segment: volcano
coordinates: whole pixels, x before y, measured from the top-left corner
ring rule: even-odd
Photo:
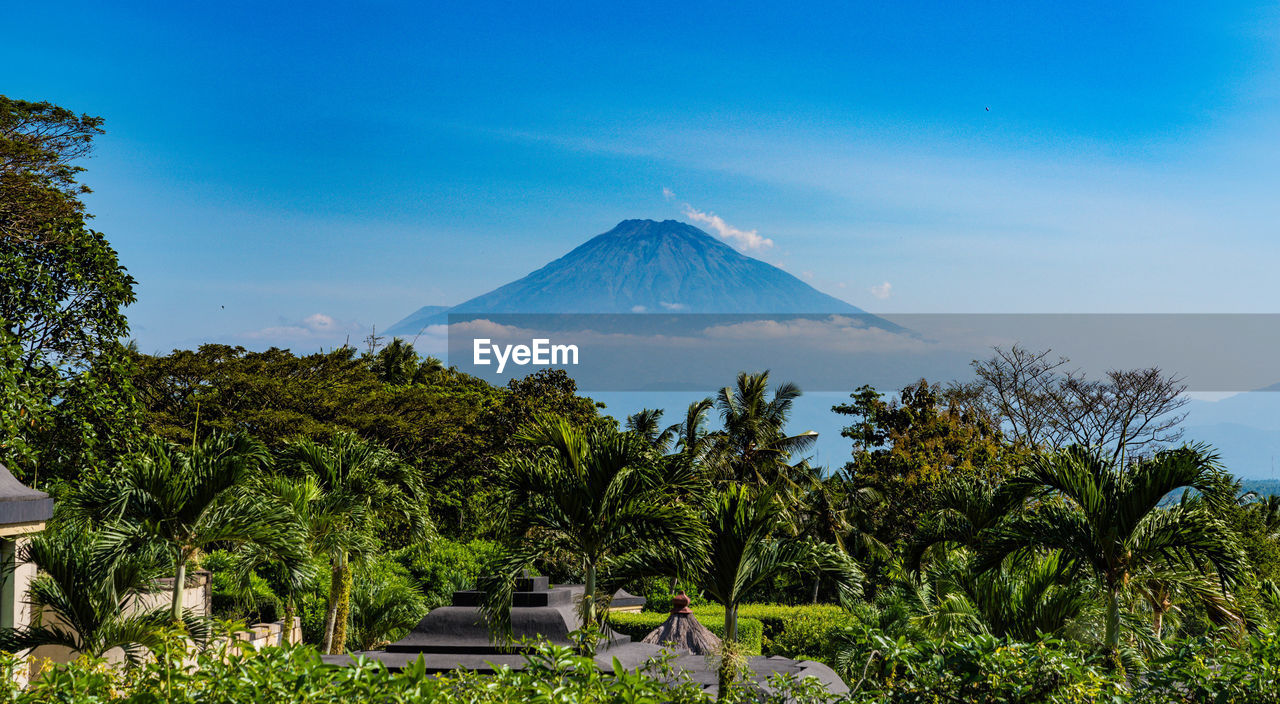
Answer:
[[[387,335],[414,335],[428,325],[447,324],[449,314],[532,313],[545,314],[578,313],[855,314],[866,315],[860,308],[821,292],[782,269],[743,254],[697,227],[679,221],[627,220],[524,277],[452,307],[425,306],[387,329]]]

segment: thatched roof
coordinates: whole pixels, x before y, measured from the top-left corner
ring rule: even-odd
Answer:
[[[641,642],[683,649],[697,655],[709,654],[716,651],[721,643],[720,639],[698,621],[692,613],[673,612],[664,623],[643,638]]]

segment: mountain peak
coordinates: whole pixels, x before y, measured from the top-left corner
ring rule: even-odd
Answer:
[[[487,313],[746,313],[750,314],[805,313],[859,314],[864,311],[815,289],[785,271],[744,254],[693,225],[675,220],[630,219],[595,237],[529,275],[450,309],[448,313],[482,314]],[[391,327],[387,334],[413,334],[427,324],[446,323],[446,313],[431,313],[429,322],[423,315],[414,314]]]
[[[683,237],[697,240],[704,239],[717,243],[723,243],[695,226],[676,220],[657,221],[649,219],[630,219],[622,221],[612,229],[592,239],[611,239],[661,237]]]

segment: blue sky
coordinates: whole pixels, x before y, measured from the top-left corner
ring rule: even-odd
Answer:
[[[1280,14],[1274,3],[645,3],[622,7],[607,3],[26,3],[5,10],[10,29],[0,47],[0,90],[11,96],[52,101],[106,118],[107,132],[86,176],[97,221],[140,284],[130,318],[143,350],[165,350],[211,340],[310,350],[357,338],[426,304],[454,304],[525,274],[626,217],[722,219],[724,233],[753,232],[773,246],[730,241],[861,307],[878,312],[1276,312],[1280,214]]]

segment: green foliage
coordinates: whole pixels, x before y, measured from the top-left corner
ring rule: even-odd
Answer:
[[[854,629],[847,634],[840,668],[852,691],[849,702],[868,703],[982,702],[1008,704],[1039,704],[1045,702],[1125,702],[1126,686],[1109,675],[1103,665],[1067,642],[1046,638],[1027,643],[987,636],[972,636],[950,641],[912,641]]]
[[[816,442],[817,434],[809,432],[789,436],[785,433],[792,406],[801,393],[799,387],[789,382],[778,384],[769,397],[769,372],[756,373],[740,372],[733,387],[723,387],[717,394],[714,407],[719,411],[724,429],[713,436],[703,463],[717,480],[780,488],[788,483],[792,468],[789,463],[796,460]],[[695,404],[689,411],[693,413],[700,407]]]
[[[479,539],[464,542],[443,538],[418,543],[394,552],[393,558],[405,567],[410,578],[421,592],[425,603],[430,608],[448,605],[454,591],[476,589],[479,579],[492,573],[498,565],[501,558],[501,546],[496,542]]]
[[[211,617],[229,621],[241,621],[251,624],[277,621],[284,617],[284,600],[277,596],[268,580],[252,571],[247,574],[247,582],[239,575],[243,568],[237,554],[223,550],[215,550],[202,557],[200,567],[211,572]]]
[[[856,564],[846,555],[831,545],[792,538],[777,539],[772,536],[778,531],[781,508],[772,492],[757,494],[746,487],[730,485],[721,495],[712,508],[708,524],[706,562],[693,574],[702,592],[724,606],[730,640],[734,639],[737,609],[759,585],[778,574],[786,572],[815,572],[825,575],[837,585],[843,598],[851,599],[855,588],[861,583],[862,575]]]
[[[630,636],[634,640],[638,641],[666,621],[669,615],[652,612],[611,612],[608,617],[608,626],[619,633]],[[749,656],[759,655],[764,652],[763,641],[764,627],[759,620],[740,616],[738,620],[738,637],[743,654]],[[713,633],[723,640],[725,636],[725,624],[723,610],[716,612],[698,612],[695,617]]]
[[[462,671],[441,675],[428,672],[421,660],[394,674],[376,662],[362,661],[348,667],[326,666],[314,649],[306,648],[272,648],[243,652],[223,646],[192,655],[175,647],[160,651],[161,657],[129,670],[112,669],[100,661],[84,660],[50,669],[24,690],[12,675],[26,664],[20,657],[0,654],[0,697],[14,704],[91,704],[110,701],[123,704],[188,703],[256,704],[260,702],[291,702],[297,704],[333,704],[345,702],[505,704],[511,702],[609,702],[643,704],[689,704],[710,702],[701,687],[683,678],[668,681],[659,673],[632,672],[616,664],[612,671],[601,672],[590,659],[579,656],[567,648],[545,646],[527,656],[522,669],[501,668],[491,676]],[[804,688],[784,683],[781,695]],[[183,657],[193,657],[191,666],[181,663]]]
[[[115,648],[121,648],[128,659],[135,662],[145,654],[145,649],[156,647],[175,619],[167,608],[141,608],[139,598],[156,590],[155,580],[161,573],[164,558],[154,550],[142,549],[107,562],[99,558],[101,538],[85,531],[64,526],[33,538],[17,557],[20,561],[33,563],[41,570],[32,583],[28,597],[37,614],[30,626],[0,632],[0,648],[13,651],[45,645],[58,645],[87,656],[100,656]],[[179,615],[193,636],[199,639],[205,636],[204,623],[186,611]]]
[[[261,470],[268,457],[259,443],[241,435],[215,435],[193,445],[189,450],[154,438],[145,451],[132,459],[115,475],[98,477],[80,484],[67,499],[68,509],[81,519],[103,525],[100,550],[111,559],[152,548],[165,551],[171,558],[177,574],[173,585],[172,614],[174,621],[180,618],[186,565],[200,552],[216,545],[257,544],[301,570],[306,568],[302,544],[302,528],[291,515],[274,507],[249,491],[251,479]]]
[[[1169,702],[1226,702],[1234,704],[1273,703],[1280,702],[1280,635],[1269,633],[1250,637],[1241,642],[1216,642],[1200,639],[1191,639],[1174,648],[1169,654],[1154,661],[1134,699],[1145,704],[1163,704]]]
[[[342,433],[323,445],[304,438],[288,446],[281,462],[297,479],[293,485],[280,476],[262,485],[277,497],[293,496],[283,503],[299,528],[299,539],[311,556],[326,556],[332,576],[324,644],[329,653],[345,650],[352,585],[351,562],[367,562],[380,546],[375,533],[381,522],[393,520],[412,536],[421,539],[431,526],[423,498],[424,492],[418,471],[405,465],[396,455],[351,433]],[[384,623],[376,628],[368,624],[362,642],[391,628]],[[386,616],[397,624],[402,614]],[[291,494],[300,487],[306,487],[304,495]],[[373,592],[366,590],[365,597],[374,598]],[[373,616],[366,619],[372,625]]]
[[[909,540],[920,517],[943,504],[937,493],[938,487],[961,478],[991,479],[1008,473],[1026,456],[1023,451],[1004,442],[998,427],[982,409],[957,392],[950,392],[922,380],[901,390],[899,399],[886,401],[874,388],[865,385],[851,394],[851,402],[833,406],[833,412],[851,417],[851,424],[843,429],[842,435],[853,440],[853,457],[843,470],[854,485],[874,487],[886,500],[874,510],[875,533],[884,544]]]
[[[1075,566],[1096,580],[1103,594],[1106,610],[1104,645],[1115,653],[1119,647],[1122,621],[1120,600],[1124,590],[1149,584],[1161,592],[1192,585],[1197,577],[1213,575],[1222,587],[1232,584],[1240,575],[1244,559],[1234,538],[1221,519],[1219,509],[1234,500],[1234,486],[1222,470],[1216,455],[1198,447],[1182,447],[1122,466],[1097,452],[1078,448],[1038,457],[1028,466],[1026,475],[1010,481],[1033,488],[1035,502],[1025,511],[1015,513],[983,536],[975,569],[980,572],[998,568],[1007,557],[1030,557],[1041,551],[1060,551],[1064,564]],[[1198,490],[1202,499],[1186,495],[1178,505],[1162,510],[1157,506],[1167,494],[1184,487]],[[1164,596],[1149,599],[1157,617],[1152,630],[1160,637],[1159,617]],[[1208,595],[1210,590],[1197,587],[1192,590]]]
[[[364,564],[355,570],[351,596],[350,629],[347,638],[347,649],[353,651],[375,649],[400,638],[423,618],[429,610],[427,603],[402,566],[388,557]]]
[[[82,168],[73,163],[91,151],[93,137],[101,133],[101,119],[75,113],[48,103],[27,102],[0,96],[0,273],[0,446],[0,460],[26,482],[75,479],[83,471],[108,465],[129,449],[137,436],[136,408],[132,397],[127,356],[120,339],[129,333],[123,308],[134,302],[134,284],[103,235],[85,227],[85,212],[77,196],[89,190],[75,180]]]
[[[347,431],[387,447],[422,472],[424,483],[432,487],[428,507],[441,529],[451,536],[471,538],[486,528],[492,518],[493,486],[497,458],[517,445],[517,430],[538,414],[554,413],[584,427],[602,422],[592,401],[576,395],[575,383],[562,370],[542,371],[523,379],[512,379],[505,390],[451,369],[436,369],[430,360],[419,360],[416,369],[426,363],[431,371],[406,379],[358,356],[352,347],[303,356],[279,349],[256,352],[224,345],[205,345],[194,351],[177,351],[165,356],[136,355],[135,385],[148,431],[178,442],[190,442],[198,420],[201,434],[208,430],[248,432],[276,452],[289,443],[303,438],[322,443]],[[409,347],[401,344],[395,354],[405,364]],[[392,544],[398,531],[388,531]]]
[[[0,238],[36,237],[43,224],[82,217],[86,214],[78,196],[91,192],[88,187],[77,182],[76,176],[85,170],[74,162],[90,154],[94,137],[102,134],[103,118],[76,114],[72,111],[46,102],[32,102],[0,96]]]
[[[674,499],[698,483],[691,473],[670,472],[659,461],[649,443],[635,433],[620,433],[606,426],[583,430],[558,417],[547,417],[525,428],[519,439],[536,449],[528,453],[513,453],[503,458],[498,479],[503,501],[498,510],[505,521],[504,530],[514,539],[497,574],[483,586],[488,593],[486,611],[498,632],[504,631],[515,579],[538,560],[562,560],[568,568],[584,575],[585,589],[581,606],[584,626],[596,625],[597,602],[626,580],[647,576],[675,574],[700,561],[702,524],[691,509]]]

